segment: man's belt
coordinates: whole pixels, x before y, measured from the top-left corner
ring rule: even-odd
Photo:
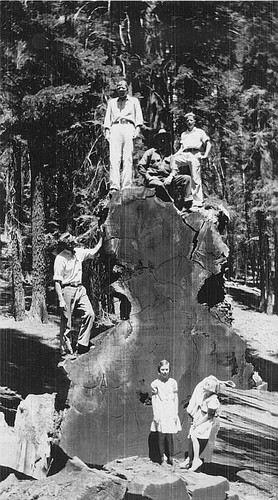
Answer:
[[[189,152],[193,154],[199,153],[200,151],[199,149],[195,148],[186,148],[188,149],[184,149],[183,152]]]
[[[134,125],[134,122],[131,120],[130,120],[123,118],[119,118],[121,119],[117,119],[115,122],[114,121],[112,125],[119,124],[130,124]]]
[[[74,288],[78,287],[82,285],[81,283],[65,283],[67,284],[62,284],[62,288],[67,287],[74,287]]]

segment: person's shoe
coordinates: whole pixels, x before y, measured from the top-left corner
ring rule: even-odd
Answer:
[[[80,344],[77,344],[77,347],[76,352],[79,356],[80,355],[87,353],[90,349],[90,347],[89,346],[85,346]]]
[[[77,354],[75,353],[71,353],[73,354],[66,354],[65,359],[70,360],[75,360],[77,358]]]
[[[173,466],[174,462],[173,458],[172,457],[168,457],[167,462],[169,465]]]
[[[192,202],[193,204],[192,200],[184,200],[183,205],[183,206],[182,210],[186,210],[188,211],[192,206]]]
[[[161,458],[161,463],[160,461],[161,466],[166,466],[167,464],[167,459],[166,455],[163,455]]]
[[[191,471],[195,471],[200,468],[202,464],[203,466],[203,463],[201,459],[199,457],[198,459],[194,460],[196,459],[193,460],[192,465],[188,470]]]
[[[198,212],[201,208],[202,210],[202,205],[195,205],[193,204],[190,208],[189,210],[192,212]]]
[[[190,209],[186,209],[184,206],[178,213],[180,214],[178,215],[184,216],[189,214]]]
[[[155,186],[156,190],[156,196],[162,200],[162,201],[167,202],[173,202],[173,200],[171,196],[169,194],[165,187],[162,184],[160,185]]]
[[[112,194],[119,192],[119,190],[115,188],[111,188],[109,191],[109,196],[110,198],[114,195]]]
[[[68,338],[66,341],[65,339],[66,348],[66,352],[70,354],[73,354],[73,351],[70,340]]]
[[[188,457],[178,465],[180,465],[180,468],[189,469],[187,468],[191,467],[191,465],[189,457]]]
[[[60,348],[60,353],[61,357],[65,357],[67,353],[66,349],[63,347]]]
[[[58,367],[64,367],[67,361],[70,360],[72,361],[76,359],[77,358],[77,354],[71,354],[64,352],[66,353],[62,356],[62,360],[58,363]]]

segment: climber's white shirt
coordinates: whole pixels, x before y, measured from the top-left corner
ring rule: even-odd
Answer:
[[[203,145],[205,145],[207,141],[211,140],[204,130],[196,127],[195,127],[190,131],[188,130],[183,132],[181,135],[181,146],[183,150],[190,149],[201,149]]]

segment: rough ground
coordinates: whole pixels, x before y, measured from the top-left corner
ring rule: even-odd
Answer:
[[[233,326],[247,343],[252,353],[258,356],[277,364],[278,362],[278,316],[268,316],[265,314],[257,312],[241,303],[234,302],[234,308],[233,312],[234,318]],[[49,324],[44,324],[38,323],[27,318],[21,322],[15,322],[9,311],[9,289],[7,284],[4,280],[0,280],[0,294],[2,298],[0,309],[0,336],[6,337],[9,332],[16,332],[17,336],[26,341],[34,342],[55,355],[54,359],[58,358],[58,347],[59,321],[57,317],[51,314]],[[249,484],[238,481],[235,476],[234,480],[230,480],[230,492],[237,493],[241,500],[263,500],[271,498],[277,498],[276,493],[274,495],[256,487],[255,484]],[[1,349],[0,359],[1,371],[1,378],[3,375],[3,369],[6,364],[6,359],[7,353],[5,349]],[[8,381],[12,383],[13,377],[4,377],[6,381],[0,380],[0,386],[8,386],[9,389],[18,391],[18,387],[9,386]],[[52,384],[44,381],[44,389],[50,390]],[[40,370],[40,359],[36,358],[38,365],[37,369]],[[7,369],[11,369],[10,365]]]
[[[234,316],[233,328],[237,330],[242,338],[246,341],[248,346],[253,353],[258,353],[260,357],[268,360],[274,363],[278,363],[278,315],[269,315],[255,311],[242,304],[234,302],[233,316]]]

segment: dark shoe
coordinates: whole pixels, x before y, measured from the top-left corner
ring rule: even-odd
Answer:
[[[84,346],[80,344],[77,344],[77,349],[76,351],[78,355],[81,355],[87,353],[90,349],[90,347],[88,346]]]
[[[109,190],[109,197],[111,198],[112,197],[114,193],[118,193],[120,191],[114,188],[113,188]]]
[[[170,196],[168,192],[163,185],[159,185],[161,186],[156,186],[156,196],[162,200],[162,201],[167,202],[173,202],[173,200],[171,196]]]
[[[168,457],[167,462],[169,465],[173,465],[174,462],[172,457]]]
[[[193,203],[192,200],[185,200],[183,204],[183,209],[188,210],[191,208]]]

